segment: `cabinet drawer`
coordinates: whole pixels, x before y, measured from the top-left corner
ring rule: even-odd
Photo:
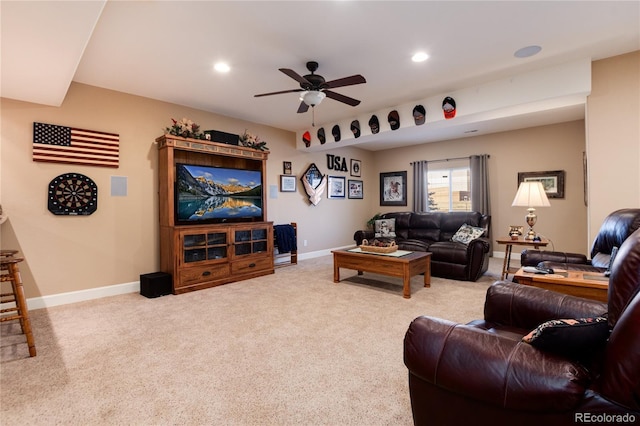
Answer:
[[[179,275],[180,279],[179,280],[181,286],[194,284],[199,282],[203,282],[223,278],[229,276],[230,269],[229,264],[219,264],[213,265],[199,267],[185,268],[179,271]]]
[[[254,271],[268,270],[273,268],[273,262],[272,258],[268,257],[254,257],[249,259],[232,262],[231,266],[231,270],[232,274],[247,273]]]

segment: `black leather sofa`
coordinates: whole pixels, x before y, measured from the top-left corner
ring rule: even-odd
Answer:
[[[622,244],[612,266],[607,304],[506,281],[498,281],[488,289],[484,310],[484,318],[465,325],[446,320],[423,316],[415,319],[409,327],[404,339],[404,362],[409,372],[409,388],[414,424],[443,426],[468,424],[481,425],[555,426],[585,423],[600,424],[637,424],[640,420],[640,243],[640,231],[636,231]],[[601,331],[596,342],[589,340],[581,347],[580,356],[570,356],[555,352],[563,347],[571,348],[580,332],[594,329],[562,326],[553,347],[542,348],[523,342],[522,338],[541,324],[553,319],[574,319],[606,316],[600,323]]]
[[[491,217],[477,212],[428,212],[424,213],[402,212],[395,212],[381,215],[380,219],[395,218],[395,240],[400,250],[431,252],[431,275],[439,277],[460,280],[475,281],[487,271],[488,267],[490,251],[490,245],[488,237]],[[467,245],[450,240],[464,223],[474,227],[484,228],[485,232],[481,237],[472,241]],[[357,245],[361,244],[363,239],[373,239],[375,233],[371,230],[359,230],[353,235]]]
[[[613,248],[620,247],[627,238],[640,227],[640,209],[634,208],[618,209],[608,215],[603,222],[599,231],[592,245],[589,259],[583,254],[554,251],[535,250],[531,249],[523,250],[521,254],[521,266],[540,266],[555,269],[567,269],[594,272],[604,272],[608,267]]]

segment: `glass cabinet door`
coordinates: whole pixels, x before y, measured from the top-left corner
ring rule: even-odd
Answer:
[[[208,251],[207,256],[208,260],[227,258],[227,232],[221,232],[219,233],[207,233],[207,241]]]
[[[209,233],[186,234],[182,235],[183,254],[184,263],[190,263],[218,259],[223,259],[227,257],[227,232],[213,232]]]
[[[240,230],[235,230],[235,246],[234,255],[239,256],[263,252],[267,251],[268,246],[267,242],[268,234],[267,228],[256,228],[258,229]]]

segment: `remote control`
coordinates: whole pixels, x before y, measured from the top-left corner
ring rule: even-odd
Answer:
[[[524,273],[525,272],[539,274],[552,274],[554,273],[553,269],[549,268],[527,266],[523,268]]]

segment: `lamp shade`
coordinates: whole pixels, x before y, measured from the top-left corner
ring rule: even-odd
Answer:
[[[547,195],[541,182],[533,181],[521,182],[512,204],[512,206],[535,207],[549,207],[550,205]]]
[[[320,104],[322,100],[326,97],[326,93],[319,91],[306,91],[301,94],[300,99],[309,106],[314,106]]]

